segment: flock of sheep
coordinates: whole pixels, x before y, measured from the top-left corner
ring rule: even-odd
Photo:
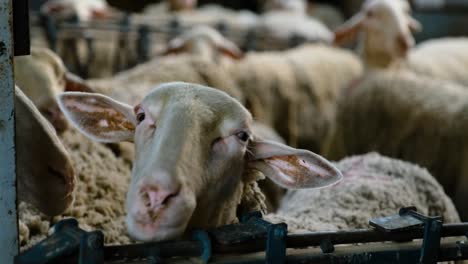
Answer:
[[[464,130],[468,123],[468,40],[463,38],[430,40],[415,46],[412,33],[422,28],[412,17],[407,0],[367,0],[352,18],[342,24],[339,18],[327,20],[327,24],[307,15],[304,1],[267,0],[264,16],[231,11],[214,6],[201,10],[193,9],[196,2],[174,0],[146,10],[147,22],[158,12],[164,16],[173,11],[182,17],[225,16],[237,26],[262,26],[264,30],[281,37],[287,34],[327,34],[322,43],[305,44],[285,51],[242,52],[234,42],[208,26],[194,26],[168,43],[159,57],[114,75],[84,80],[68,72],[61,57],[44,47],[33,47],[31,56],[15,59],[18,173],[20,242],[25,249],[47,236],[53,224],[63,218],[76,217],[84,229],[103,229],[106,244],[122,244],[136,241],[157,241],[181,237],[195,228],[211,228],[237,222],[240,215],[253,211],[262,211],[268,220],[287,222],[290,232],[366,228],[369,218],[393,214],[401,207],[415,205],[422,214],[441,215],[447,223],[468,219],[464,187],[468,182],[468,148]],[[64,9],[92,22],[95,16],[112,17],[112,11],[97,1],[54,0],[42,9],[59,17]],[[351,41],[357,41],[356,51],[338,47]]]

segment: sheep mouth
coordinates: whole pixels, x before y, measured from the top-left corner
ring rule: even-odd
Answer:
[[[159,241],[176,238],[180,236],[184,233],[193,211],[191,207],[187,207],[186,201],[182,197],[176,196],[170,199],[166,205],[160,207],[156,210],[145,212],[138,212],[130,213],[127,217],[127,226],[129,235],[133,238],[140,241]]]

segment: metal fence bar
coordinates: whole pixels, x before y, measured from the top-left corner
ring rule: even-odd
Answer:
[[[13,67],[12,19],[12,0],[0,0],[0,263],[13,263],[14,257],[18,252],[18,232],[16,202],[16,161],[15,138],[15,120],[14,101],[15,95],[14,90]]]

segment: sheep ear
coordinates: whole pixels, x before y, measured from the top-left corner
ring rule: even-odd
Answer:
[[[337,45],[342,45],[348,42],[355,40],[355,39],[363,24],[365,20],[366,16],[361,12],[355,15],[351,18],[345,23],[334,31],[334,44]]]
[[[132,107],[128,105],[118,102],[104,95],[92,93],[68,92],[59,95],[57,99],[61,110],[74,126],[91,139],[101,142],[110,142],[133,141],[135,127],[137,122]]]
[[[244,53],[233,43],[229,41],[225,40],[218,44],[217,43],[217,47],[218,51],[227,56],[233,59],[238,60],[242,59],[244,57]]]
[[[270,141],[253,141],[250,147],[253,154],[248,163],[248,168],[261,171],[264,175],[272,180],[277,184],[288,189],[307,188],[318,188],[328,186],[341,180],[343,176],[337,168],[326,159],[310,151],[297,149],[278,143]]]
[[[409,19],[409,27],[412,32],[420,32],[422,30],[422,26],[419,21],[418,21],[415,19],[411,17]]]
[[[88,85],[87,85],[85,81],[79,77],[69,72],[68,71],[65,75],[65,91],[72,92],[83,92],[94,93],[95,91]]]

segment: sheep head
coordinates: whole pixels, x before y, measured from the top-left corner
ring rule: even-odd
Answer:
[[[20,89],[16,88],[15,92],[16,120],[16,145],[17,155],[18,195],[19,199],[29,202],[42,212],[51,216],[60,214],[68,208],[73,201],[73,193],[75,186],[75,176],[71,161],[67,152],[51,126],[34,105]]]
[[[405,0],[368,0],[363,3],[361,10],[335,31],[335,44],[342,44],[357,37],[361,32],[362,38],[360,44],[364,58],[368,62],[369,66],[386,67],[393,61],[401,58],[405,58],[409,50],[413,47],[415,42],[412,33],[421,30],[420,23],[411,17],[409,3]]]
[[[238,48],[236,44],[227,39],[214,29],[207,26],[197,26],[188,30],[177,37],[170,41],[165,51],[162,52],[163,55],[175,54],[184,52],[193,55],[216,61],[221,55],[236,59],[241,59],[244,55],[242,51]]]
[[[31,48],[31,56],[18,57],[15,61],[15,77],[16,83],[40,111],[47,120],[53,125],[57,132],[61,133],[67,129],[68,123],[61,112],[56,101],[56,97],[60,92],[67,91],[75,91],[92,92],[92,89],[88,86],[78,77],[68,72],[64,65],[62,60],[53,52],[44,48]]]
[[[62,109],[75,126],[92,139],[105,142],[134,141],[136,150],[131,186],[127,194],[127,226],[130,235],[136,239],[146,241],[171,239],[180,236],[191,228],[210,228],[223,224],[234,222],[238,205],[242,197],[242,183],[244,171],[258,170],[279,185],[288,188],[315,188],[327,186],[336,182],[342,178],[341,173],[329,162],[320,156],[309,151],[295,149],[282,144],[256,140],[251,130],[252,116],[238,101],[223,92],[199,85],[183,83],[167,83],[156,87],[134,108],[102,95],[82,93],[64,93],[57,98]]]

